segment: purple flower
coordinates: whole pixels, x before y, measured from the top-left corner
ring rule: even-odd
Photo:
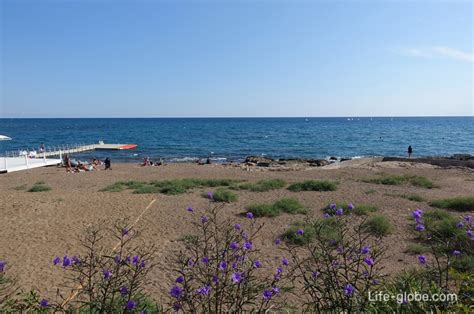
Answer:
[[[250,219],[253,219],[254,217],[253,213],[251,212],[247,212],[246,217]]]
[[[364,260],[364,261],[367,265],[372,267],[373,265],[374,267],[374,259],[371,257],[366,257]]]
[[[461,255],[461,251],[457,250],[454,250],[453,252],[453,256],[454,255],[456,256]]]
[[[42,299],[40,302],[40,306],[43,308],[45,308],[49,306],[49,301],[46,299]]]
[[[370,251],[370,247],[368,246],[364,246],[361,251],[362,254],[368,254]]]
[[[189,212],[193,212],[194,211],[192,207],[188,207],[187,210]]]
[[[348,209],[351,210],[352,210],[356,207],[351,203],[348,204]]]
[[[130,311],[134,309],[136,307],[137,303],[137,302],[133,300],[129,300],[126,305],[126,309]]]
[[[239,247],[238,243],[234,242],[231,242],[230,247],[230,249],[235,250],[237,250]]]
[[[145,262],[143,261],[141,261],[140,266],[140,268],[145,268]]]
[[[59,258],[58,256],[53,259],[53,264],[54,266],[58,265],[61,261],[60,256]]]
[[[5,261],[0,260],[0,273],[3,273],[5,269],[6,263]]]
[[[247,241],[246,241],[244,245],[244,249],[247,250],[251,250],[253,246],[252,243],[253,242]]]
[[[127,295],[129,292],[128,288],[126,287],[121,287],[119,290],[122,295]]]
[[[265,289],[263,292],[263,299],[268,301],[269,300],[271,299],[273,295],[273,291],[271,290]]]
[[[304,229],[300,228],[297,230],[297,234],[299,235],[303,235],[304,233]]]
[[[232,274],[231,277],[234,283],[240,283],[242,279],[242,273],[236,272]]]
[[[257,260],[253,263],[254,268],[261,268],[262,266],[261,262]]]
[[[112,272],[108,270],[104,270],[103,273],[104,279],[108,279],[112,276]]]
[[[282,265],[287,266],[289,265],[289,262],[287,258],[285,256],[282,260]]]
[[[463,228],[464,227],[464,223],[463,222],[459,222],[456,224],[457,228]]]
[[[170,291],[170,295],[175,298],[179,298],[181,297],[183,293],[183,289],[182,288],[178,286],[173,286],[175,287],[172,287]]]
[[[329,218],[332,216],[328,213],[326,213],[322,216],[325,218]]]
[[[173,309],[176,313],[177,312],[181,309],[181,305],[180,304],[176,302],[176,303],[173,304]]]
[[[208,192],[207,195],[208,199],[212,200],[213,198],[213,193],[212,192]]]
[[[219,269],[221,270],[225,270],[227,267],[227,263],[225,261],[221,261],[219,264]]]
[[[72,264],[76,265],[80,265],[81,263],[81,261],[79,257],[75,256],[73,256],[72,259]]]
[[[201,218],[201,222],[204,224],[208,222],[209,220],[209,218],[205,216],[202,216]]]
[[[467,215],[465,216],[464,217],[465,221],[470,222],[472,218],[472,216],[471,215]]]
[[[122,231],[122,234],[123,236],[128,235],[129,231],[128,228],[124,228]]]
[[[351,296],[354,292],[355,289],[354,288],[351,284],[347,284],[344,289],[344,294],[347,296]]]
[[[183,283],[184,281],[184,277],[182,276],[180,276],[176,278],[175,282],[178,283]]]
[[[422,255],[420,255],[419,257],[418,255],[418,260],[420,264],[425,265],[427,263],[427,259],[426,256]]]
[[[210,288],[211,287],[207,285],[202,287],[201,287],[196,290],[197,294],[204,295],[205,295],[209,294]]]
[[[474,233],[473,232],[472,230],[467,230],[466,233],[467,236],[472,237]]]
[[[280,291],[281,290],[277,287],[273,287],[272,290],[274,293],[274,294],[278,294]]]
[[[237,223],[237,224],[234,225],[234,228],[237,230],[241,230],[241,225]]]
[[[337,216],[342,216],[343,214],[344,213],[342,208],[338,208],[335,213]]]
[[[201,259],[202,263],[207,264],[209,263],[209,258],[206,256],[205,256]]]
[[[116,255],[114,259],[114,260],[116,264],[120,264],[121,263],[121,259],[120,255]]]
[[[138,264],[140,259],[138,255],[134,255],[136,256],[133,256],[132,261],[132,263],[136,265]]]
[[[417,219],[418,217],[418,219],[422,217],[423,213],[423,211],[422,210],[417,208],[418,209],[414,209],[416,210],[412,212],[412,214],[413,218]]]
[[[418,231],[423,231],[425,230],[425,226],[422,224],[420,223],[416,225],[415,230]]]
[[[69,257],[66,254],[63,258],[63,265],[62,265],[63,267],[67,267],[71,265],[71,261]]]
[[[330,209],[335,210],[337,206],[335,203],[331,203],[329,206]]]
[[[275,245],[280,245],[281,243],[281,239],[280,240],[279,238],[275,239],[275,243],[274,241]]]
[[[214,283],[218,283],[219,281],[219,280],[218,276],[214,275],[213,274],[213,279],[212,279]]]
[[[277,274],[279,274],[283,273],[283,269],[280,265],[278,268],[277,266]]]
[[[248,234],[244,232],[242,232],[242,237],[244,240],[248,240]]]
[[[232,265],[232,269],[237,269],[238,267],[238,265],[235,261]]]
[[[315,280],[320,274],[320,272],[318,271],[314,271],[312,272],[312,276]]]
[[[335,250],[339,253],[342,254],[344,252],[344,248],[341,246],[340,246]]]

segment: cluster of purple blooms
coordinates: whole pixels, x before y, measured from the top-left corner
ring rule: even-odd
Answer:
[[[324,218],[330,218],[330,217],[335,215],[338,216],[343,216],[344,214],[344,209],[341,207],[337,208],[337,204],[336,203],[332,203],[328,206],[331,212],[327,212],[324,214]],[[353,209],[355,209],[355,207],[352,202],[347,205],[347,207],[350,213]]]
[[[70,257],[67,255],[65,255],[62,259],[58,256],[56,256],[53,260],[53,265],[57,265],[62,264],[62,267],[65,268],[76,265],[80,265],[81,263],[81,261],[79,257],[78,256],[74,256]]]
[[[4,272],[5,270],[6,262],[1,260],[0,261],[0,274]]]

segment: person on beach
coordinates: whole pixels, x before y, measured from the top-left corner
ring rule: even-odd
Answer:
[[[105,170],[112,170],[111,167],[111,161],[109,157],[107,157],[104,161],[105,166]]]
[[[408,153],[408,158],[411,158],[412,152],[413,154],[413,150],[410,144],[407,151]]]
[[[68,154],[65,154],[63,158],[63,163],[66,168],[66,171],[69,172],[74,172],[72,171],[71,162]]]

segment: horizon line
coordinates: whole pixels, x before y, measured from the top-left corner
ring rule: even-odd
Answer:
[[[149,117],[139,116],[118,116],[116,117],[112,116],[86,117],[88,116],[80,117],[73,117],[75,116],[67,117],[0,117],[0,119],[277,119],[300,118],[304,119],[315,118],[457,118],[474,117],[474,113],[470,115],[389,115],[359,116],[352,115],[342,116],[195,116],[197,117],[189,116],[153,116]]]

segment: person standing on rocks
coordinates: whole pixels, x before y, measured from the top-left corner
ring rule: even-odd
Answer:
[[[410,144],[407,151],[408,153],[408,158],[411,158],[412,152],[413,154],[413,150]]]

